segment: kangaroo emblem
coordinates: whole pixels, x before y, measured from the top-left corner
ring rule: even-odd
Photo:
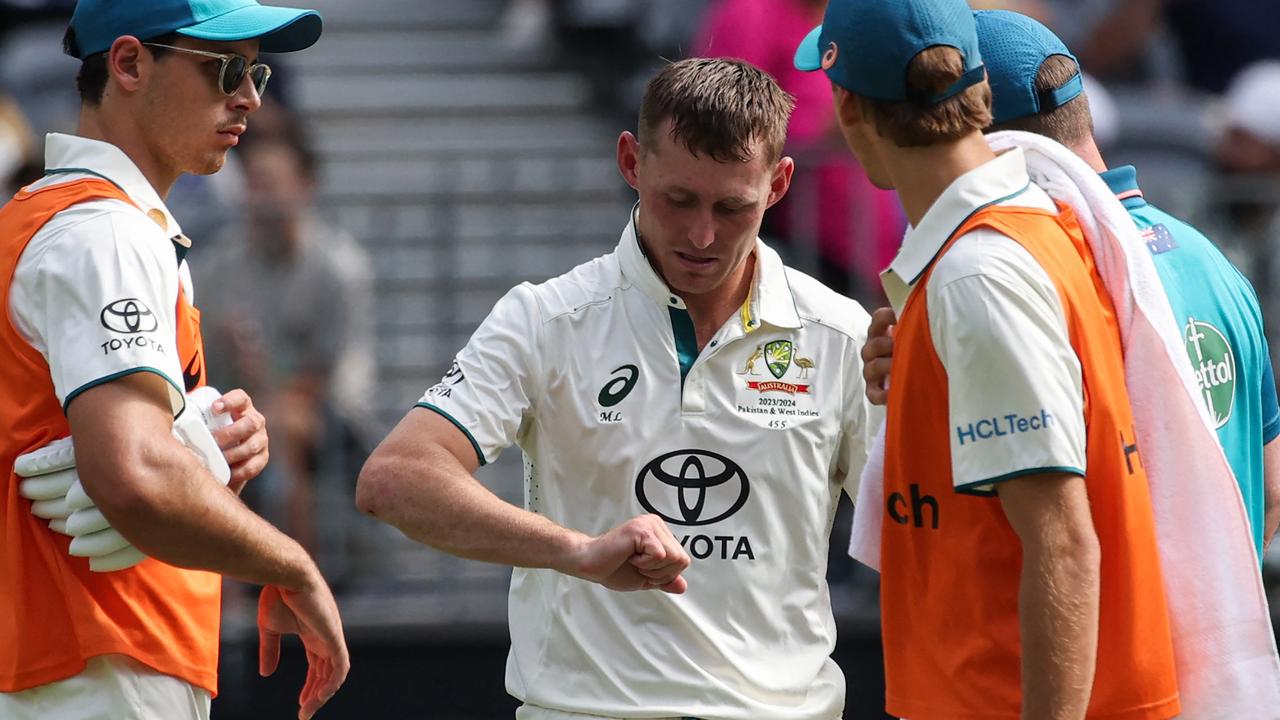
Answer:
[[[755,349],[747,359],[744,365],[744,369],[737,374],[743,375],[757,375],[755,367],[756,362],[762,358],[763,354],[763,346],[757,345]]]

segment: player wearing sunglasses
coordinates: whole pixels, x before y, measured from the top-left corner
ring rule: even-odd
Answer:
[[[218,53],[154,42],[145,42],[145,46],[214,59],[219,61],[218,84],[224,94],[232,97],[238,91],[246,74],[250,76],[258,96],[264,95],[271,73],[270,67],[261,63],[252,62],[243,56],[232,53]]]
[[[79,0],[64,42],[65,51],[82,61],[78,84],[83,106],[76,135],[52,134],[47,139],[45,177],[22,190],[0,210],[0,306],[9,322],[0,323],[0,466],[11,469],[0,503],[0,662],[0,719],[207,720],[217,680],[221,574],[264,585],[259,606],[261,672],[275,670],[281,634],[299,634],[308,654],[309,672],[300,697],[300,717],[308,718],[339,689],[350,666],[336,603],[315,564],[300,546],[252,512],[235,495],[267,462],[265,420],[241,389],[216,397],[211,412],[229,414],[232,424],[215,430],[200,457],[172,435],[199,412],[188,395],[205,385],[203,344],[185,252],[191,245],[163,200],[181,173],[210,174],[220,169],[260,102],[271,71],[255,61],[259,52],[291,52],[309,47],[321,34],[321,19],[314,11],[262,6],[253,0]],[[73,440],[73,458],[56,463],[28,463],[58,441]],[[93,508],[90,534],[85,526],[86,503]]]

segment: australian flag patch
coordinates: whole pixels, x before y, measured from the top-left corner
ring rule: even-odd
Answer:
[[[1142,237],[1152,255],[1157,255],[1176,249],[1178,245],[1173,235],[1164,224],[1156,224],[1142,231]]]

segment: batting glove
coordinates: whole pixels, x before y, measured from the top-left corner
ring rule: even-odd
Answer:
[[[74,448],[72,438],[62,438],[16,459],[14,472],[23,478],[19,486],[20,495],[33,501],[32,514],[49,521],[51,529],[73,537],[68,554],[89,559],[91,571],[108,572],[128,568],[139,563],[147,557],[114,529],[85,491],[75,471]],[[225,486],[230,480],[230,469],[210,431],[231,424],[231,418],[227,413],[213,414],[211,405],[222,394],[207,385],[188,395],[186,409],[174,422],[173,435],[199,457],[212,474]]]

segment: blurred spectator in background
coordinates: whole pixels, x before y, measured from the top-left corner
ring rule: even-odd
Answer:
[[[66,78],[75,76],[79,69],[79,61],[62,51],[62,40],[71,12],[71,3],[63,10],[15,7],[29,3],[6,3],[0,0],[0,87],[18,103],[31,126],[39,136],[49,132],[74,132],[79,121],[80,100],[74,86],[67,83]]]
[[[271,423],[272,453],[269,481],[256,483],[263,509],[309,549],[319,551],[322,568],[326,562],[327,542],[340,540],[340,529],[327,525],[324,538],[317,538],[315,520],[318,503],[327,507],[326,491],[341,496],[340,508],[349,508],[354,478],[367,453],[375,370],[370,260],[352,237],[321,220],[314,211],[317,161],[298,122],[277,104],[242,137],[238,153],[246,179],[246,221],[220,240],[201,263],[203,323],[211,378],[224,386],[243,386],[259,401]]]
[[[1240,70],[1257,60],[1280,57],[1280,4],[1270,0],[1045,0],[1046,12],[1032,14],[1049,25],[1071,46],[1079,48],[1082,67],[1104,78],[1124,77],[1176,82],[1203,93],[1221,93]]]
[[[721,0],[710,6],[691,50],[693,56],[741,58],[769,72],[797,100],[788,130],[787,153],[796,160],[797,170],[791,191],[770,213],[765,233],[772,236],[783,255],[803,263],[807,254],[816,254],[819,280],[830,287],[863,300],[879,298],[878,272],[888,266],[901,240],[905,219],[895,195],[872,186],[858,162],[847,153],[834,125],[831,84],[823,75],[794,70],[792,60],[796,47],[812,27],[821,22],[827,0]]]
[[[503,42],[509,47],[523,49],[543,46],[551,40],[553,28],[553,11],[552,0],[510,0],[500,20],[500,29]]]
[[[40,178],[43,174],[43,162],[36,149],[35,139],[28,123],[20,108],[13,100],[0,93],[0,194],[5,202],[19,188]]]
[[[1244,70],[1233,81],[1224,99],[1224,126],[1215,149],[1215,158],[1218,169],[1226,175],[1275,177],[1280,171],[1280,60],[1270,60],[1257,63]],[[1250,236],[1274,226],[1275,197],[1271,196],[1272,202],[1261,202],[1261,197],[1242,203],[1233,214],[1238,228]]]
[[[1272,0],[1139,0],[1138,4],[1156,2],[1164,6],[1165,17],[1175,36],[1183,60],[1183,81],[1195,88],[1212,93],[1221,93],[1244,68],[1259,60],[1280,57],[1280,4]],[[1134,0],[1127,0],[1126,5],[1134,4]]]

